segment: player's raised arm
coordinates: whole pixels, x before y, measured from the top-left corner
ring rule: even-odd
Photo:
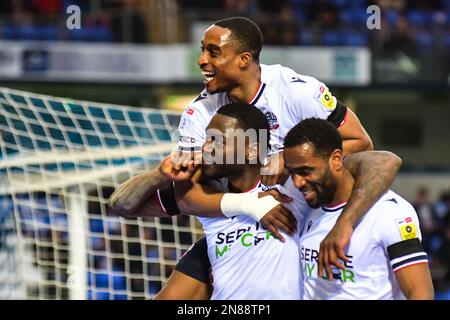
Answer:
[[[344,156],[350,154],[361,151],[369,150],[373,150],[373,144],[368,134],[357,117],[351,109],[346,108],[346,114],[342,124],[338,127],[338,131],[343,139],[343,148]]]
[[[159,166],[149,171],[131,178],[120,185],[111,196],[108,201],[109,207],[120,216],[129,217],[145,216],[150,217],[159,217],[166,216],[166,211],[161,207],[159,199],[159,190],[165,190],[173,181],[180,180],[189,179],[195,170],[195,166],[191,163],[186,170],[176,170],[172,163],[172,156],[168,156],[163,160]]]
[[[348,156],[345,161],[345,165],[355,178],[355,184],[349,200],[338,220],[333,228],[321,243],[318,261],[319,276],[323,276],[323,270],[325,267],[329,279],[332,280],[331,265],[344,269],[344,265],[337,260],[348,261],[344,253],[344,249],[348,243],[353,232],[353,226],[369,209],[391,186],[400,167],[402,162],[400,158],[391,152],[383,151],[367,151],[353,154]]]

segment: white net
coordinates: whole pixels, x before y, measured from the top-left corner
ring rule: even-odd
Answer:
[[[200,236],[201,231],[194,217],[179,217],[155,219],[123,219],[108,212],[107,199],[117,186],[126,179],[154,166],[173,149],[180,114],[156,109],[140,109],[65,99],[0,88],[0,299],[129,299],[152,298],[165,282],[185,249]]]

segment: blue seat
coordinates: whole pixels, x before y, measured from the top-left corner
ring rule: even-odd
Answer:
[[[351,0],[334,0],[333,2],[338,8],[342,10],[342,9],[346,9],[346,8],[350,7],[351,3]]]
[[[293,10],[295,18],[297,23],[303,22],[307,20],[307,14],[305,8],[300,6],[293,6]]]
[[[450,0],[442,0],[442,3],[445,9],[449,11],[450,11]]]
[[[314,44],[314,34],[308,29],[301,29],[299,35],[299,44],[301,45],[310,46]]]
[[[420,11],[412,10],[406,13],[406,16],[409,22],[414,26],[424,26],[428,25],[432,23],[432,14],[430,13]]]
[[[37,40],[39,37],[39,30],[35,27],[30,25],[22,26],[17,27],[17,29],[18,39],[23,40]]]
[[[128,300],[128,296],[125,294],[114,294],[113,299],[116,300]]]
[[[97,42],[111,42],[112,40],[112,35],[111,30],[103,26],[97,26],[99,27],[91,28],[89,36],[89,40]]]
[[[98,288],[108,288],[109,286],[109,275],[106,273],[96,273],[95,276],[95,287]]]
[[[340,35],[340,33],[335,31],[324,31],[321,35],[321,45],[328,46],[337,46],[341,44]]]
[[[388,24],[388,25],[392,26],[396,24],[398,20],[399,14],[397,10],[394,10],[390,9],[392,10],[387,10],[384,12],[383,13],[385,17]]]
[[[350,0],[349,3],[350,7],[354,10],[360,11],[364,11],[364,13],[367,6],[367,5],[366,1],[356,0]]]
[[[368,37],[367,33],[363,32],[357,32],[352,31],[348,32],[345,32],[343,36],[343,44],[347,46],[355,46],[359,47],[368,45]]]
[[[90,227],[90,231],[98,233],[103,233],[104,231],[103,220],[102,220],[99,218],[93,218],[89,220]]]
[[[54,41],[59,40],[59,32],[57,27],[55,26],[40,26],[42,27],[37,27],[38,39],[43,40]]]
[[[351,26],[366,26],[366,22],[369,16],[366,12],[366,10],[344,10],[339,13],[339,16],[342,23]]]
[[[68,39],[71,41],[87,41],[88,37],[88,35],[87,28],[83,28],[79,29],[67,30],[68,35]]]
[[[74,41],[82,41],[105,42],[111,42],[113,37],[110,29],[103,26],[96,26],[94,27],[83,27],[80,29],[68,30],[68,36],[69,40]]]
[[[110,300],[110,295],[108,291],[98,291],[88,290],[87,299],[90,300]]]
[[[4,25],[1,32],[2,36],[3,39],[12,40],[17,38],[17,29],[15,26],[11,25]]]
[[[450,49],[450,34],[446,34],[444,37],[444,44],[445,48]]]
[[[116,290],[126,290],[127,286],[126,285],[126,277],[123,275],[114,274],[113,277],[113,289]]]
[[[425,31],[420,31],[416,33],[416,35],[415,40],[420,50],[431,50],[434,46],[436,41],[434,35],[429,32]]]

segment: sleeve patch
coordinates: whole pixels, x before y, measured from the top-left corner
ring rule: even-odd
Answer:
[[[337,99],[330,93],[328,88],[321,84],[315,94],[315,98],[323,105],[327,108],[331,110],[335,109],[337,103]]]
[[[191,125],[191,120],[187,117],[189,116],[183,115],[180,120],[179,128],[182,129],[188,130],[189,129]]]
[[[417,238],[417,229],[416,225],[411,217],[408,217],[404,218],[395,220],[400,232],[402,240],[407,240]]]

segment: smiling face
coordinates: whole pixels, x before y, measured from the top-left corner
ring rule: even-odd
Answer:
[[[292,177],[294,184],[302,193],[309,206],[313,208],[317,208],[328,204],[332,201],[337,189],[337,183],[334,174],[334,168],[329,156],[327,159],[323,155],[319,155],[314,152],[314,146],[310,143],[303,143],[303,144],[284,149],[284,156],[285,166],[289,171]]]
[[[228,91],[237,85],[240,75],[240,66],[242,54],[238,52],[238,48],[237,41],[233,39],[230,29],[221,27],[216,25],[213,25],[206,30],[202,43],[202,51],[198,59],[198,64],[202,71],[203,77],[203,81],[208,92],[213,94],[214,93]]]
[[[237,159],[238,152],[246,152],[247,144],[244,150],[238,150],[237,138],[233,131],[239,128],[238,120],[234,118],[220,114],[216,114],[212,119],[206,130],[207,134],[207,138],[202,149],[202,174],[209,178],[218,178],[227,177],[242,172],[245,168],[245,164],[238,164]],[[232,159],[231,163],[227,163],[227,159],[231,157]]]

